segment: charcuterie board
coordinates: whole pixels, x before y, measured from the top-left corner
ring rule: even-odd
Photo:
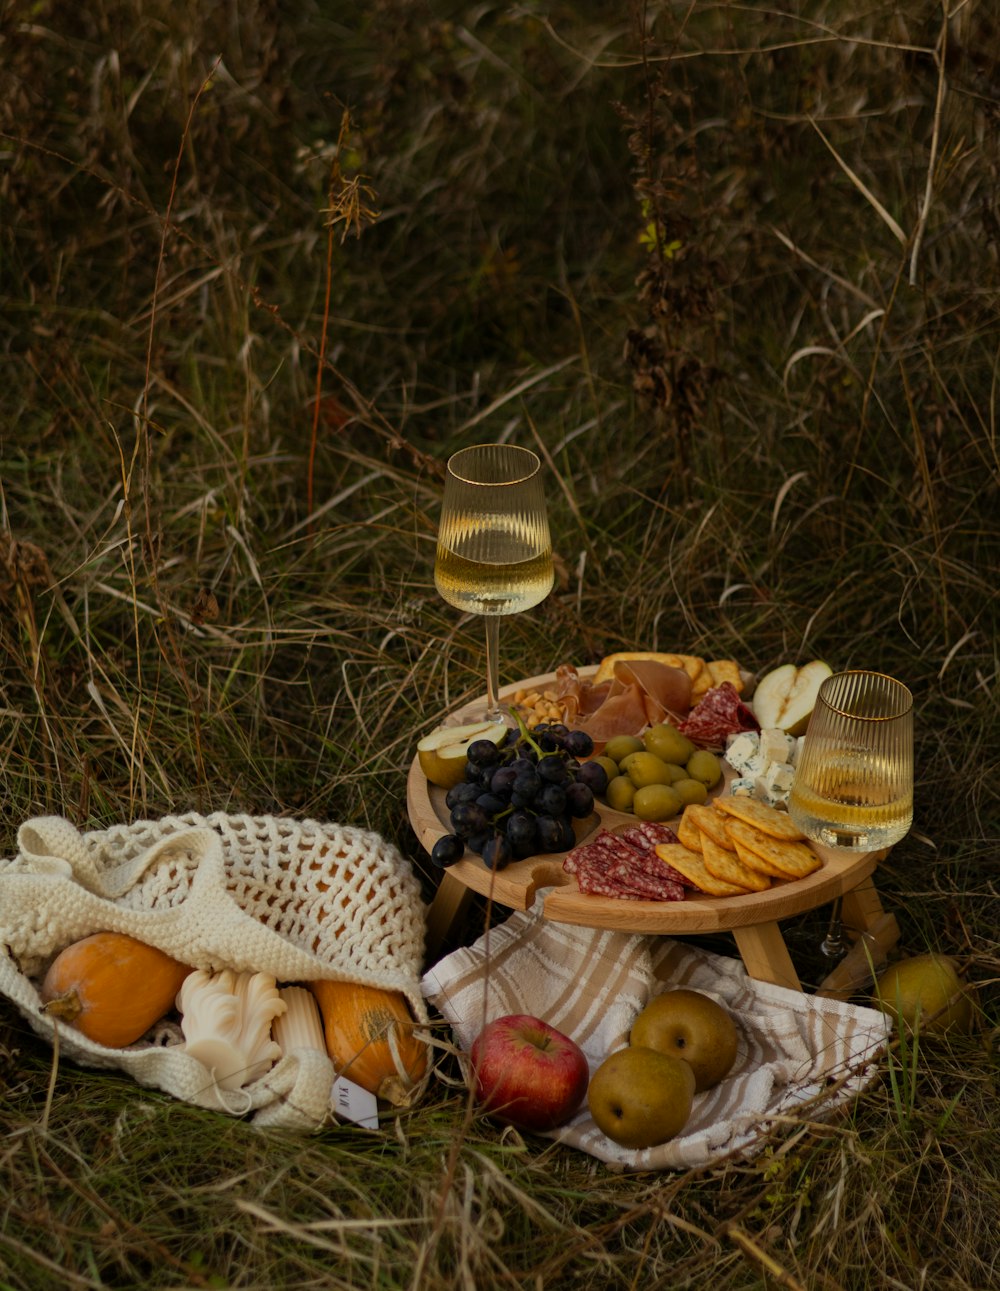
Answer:
[[[682,901],[627,900],[581,893],[574,877],[563,870],[563,854],[542,854],[512,863],[495,873],[470,853],[446,871],[445,877],[509,909],[530,909],[539,891],[544,889],[543,916],[558,922],[630,932],[656,934],[690,934],[739,929],[769,923],[816,908],[852,889],[871,874],[883,853],[843,853],[812,843],[822,866],[804,878],[775,883],[768,891],[728,897],[691,895]],[[429,851],[440,836],[450,832],[445,792],[429,784],[415,758],[406,781],[408,814],[419,841]],[[636,820],[599,802],[594,816],[578,823],[577,836],[581,842],[603,828],[614,831]],[[502,689],[500,697],[510,700],[518,690],[545,689],[556,679],[551,673],[527,679]],[[482,699],[457,710],[449,720],[460,725]],[[724,764],[725,779],[717,792],[724,791],[733,774]],[[582,678],[593,674],[594,669],[580,669]]]

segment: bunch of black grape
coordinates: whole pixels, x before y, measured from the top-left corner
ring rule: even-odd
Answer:
[[[561,723],[539,724],[532,732],[513,728],[499,745],[491,740],[475,740],[468,748],[464,780],[447,792],[446,800],[453,832],[440,838],[432,849],[431,860],[442,868],[460,860],[466,848],[481,856],[487,866],[495,870],[535,854],[566,851],[576,843],[572,820],[585,818],[593,811],[594,799],[607,791],[607,775],[598,762],[580,761],[593,753],[593,741],[585,731],[571,730]]]

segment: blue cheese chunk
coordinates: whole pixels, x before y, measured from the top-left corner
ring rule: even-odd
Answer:
[[[754,783],[754,797],[772,806],[786,806],[794,778],[794,769],[790,764],[779,762],[771,762],[760,776],[756,777]]]
[[[741,777],[733,780],[730,784],[729,791],[732,796],[752,797],[755,796],[755,782],[753,778],[747,777]]]
[[[757,732],[743,732],[732,737],[727,747],[725,755],[726,760],[739,776],[756,776],[762,772],[765,764],[760,754],[759,736]]]

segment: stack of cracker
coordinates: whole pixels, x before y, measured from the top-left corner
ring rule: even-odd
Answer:
[[[681,874],[705,894],[715,896],[733,896],[768,890],[774,881],[801,879],[821,867],[821,861],[787,814],[758,800],[744,797],[719,797],[710,804],[691,804],[685,808],[677,833],[680,843],[657,845],[656,852],[659,858]]]

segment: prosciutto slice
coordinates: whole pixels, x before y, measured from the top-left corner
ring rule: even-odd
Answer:
[[[653,660],[616,662],[613,678],[598,686],[580,677],[573,665],[562,664],[556,672],[556,693],[565,710],[567,724],[590,734],[597,748],[601,748],[613,735],[626,734],[638,735],[647,727],[667,719],[678,721],[690,710],[691,682],[686,672]]]

